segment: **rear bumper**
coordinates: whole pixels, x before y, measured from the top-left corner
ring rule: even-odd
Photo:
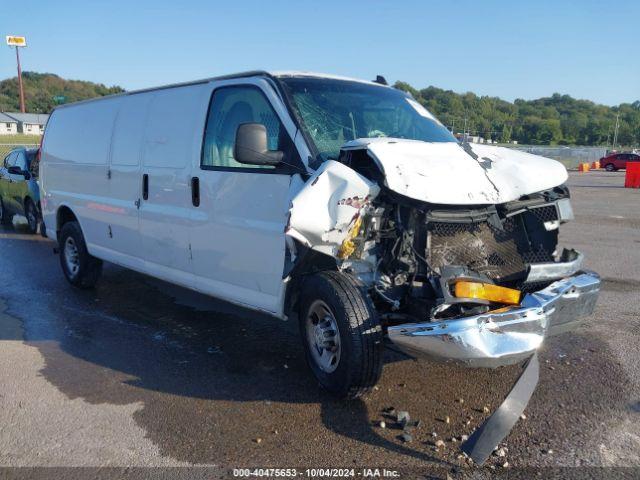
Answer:
[[[457,362],[475,367],[495,367],[515,363],[533,354],[541,345],[545,337],[567,330],[574,326],[580,318],[593,313],[600,288],[600,278],[595,272],[583,272],[555,282],[546,288],[534,293],[526,294],[520,306],[470,317],[439,322],[431,322],[397,325],[388,328],[388,338],[399,348],[410,355],[425,356],[441,360]]]

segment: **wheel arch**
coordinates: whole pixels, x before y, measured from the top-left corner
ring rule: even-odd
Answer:
[[[23,200],[23,207],[26,214],[27,203],[29,202],[33,203],[37,210],[39,207],[38,202],[35,201],[31,196],[27,195],[26,195]]]
[[[58,209],[56,213],[56,238],[59,239],[59,235],[62,228],[64,224],[73,221],[80,223],[78,217],[68,205],[62,204]]]
[[[301,285],[305,278],[310,275],[326,271],[338,271],[337,263],[335,258],[328,255],[305,246],[296,240],[295,242],[298,254],[298,258],[285,278],[290,278],[286,285],[284,308],[285,315],[295,312],[299,306],[300,290]]]

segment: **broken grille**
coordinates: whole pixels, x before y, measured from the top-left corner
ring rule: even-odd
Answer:
[[[553,253],[542,245],[532,246],[525,227],[523,213],[502,220],[502,229],[485,220],[471,223],[457,223],[430,221],[427,225],[428,238],[426,254],[430,267],[438,273],[441,273],[441,267],[449,265],[464,266],[475,272],[482,274],[499,283],[517,282],[524,279],[527,273],[527,264],[553,261]],[[549,211],[531,212],[535,219],[536,223],[548,221]]]
[[[555,205],[546,205],[544,206],[530,209],[529,212],[534,216],[541,222],[546,222],[558,220],[558,214]]]

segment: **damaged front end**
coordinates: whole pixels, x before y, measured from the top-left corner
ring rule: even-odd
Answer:
[[[518,181],[518,176],[532,169],[522,158],[508,159],[508,153],[483,150],[480,157],[452,144],[434,146],[438,154],[456,155],[468,171],[460,182],[469,188],[456,189],[447,171],[428,168],[418,170],[415,163],[401,162],[397,157],[429,156],[428,143],[387,139],[383,142],[356,142],[343,148],[339,160],[324,162],[294,199],[287,235],[303,248],[314,250],[333,260],[337,268],[358,278],[368,289],[389,340],[406,353],[477,366],[494,367],[514,363],[532,355],[540,347],[545,337],[573,326],[578,319],[593,312],[600,285],[599,276],[582,270],[582,254],[571,249],[558,250],[558,226],[573,217],[568,191],[555,164],[545,163],[555,176],[541,183]],[[443,186],[445,179],[450,191],[451,203]],[[389,149],[397,155],[390,162]],[[411,184],[414,178],[420,189]]]

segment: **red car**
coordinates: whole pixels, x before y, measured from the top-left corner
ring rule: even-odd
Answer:
[[[600,159],[600,166],[608,171],[615,171],[619,169],[626,169],[626,163],[629,161],[640,161],[640,155],[632,153],[614,153]]]

